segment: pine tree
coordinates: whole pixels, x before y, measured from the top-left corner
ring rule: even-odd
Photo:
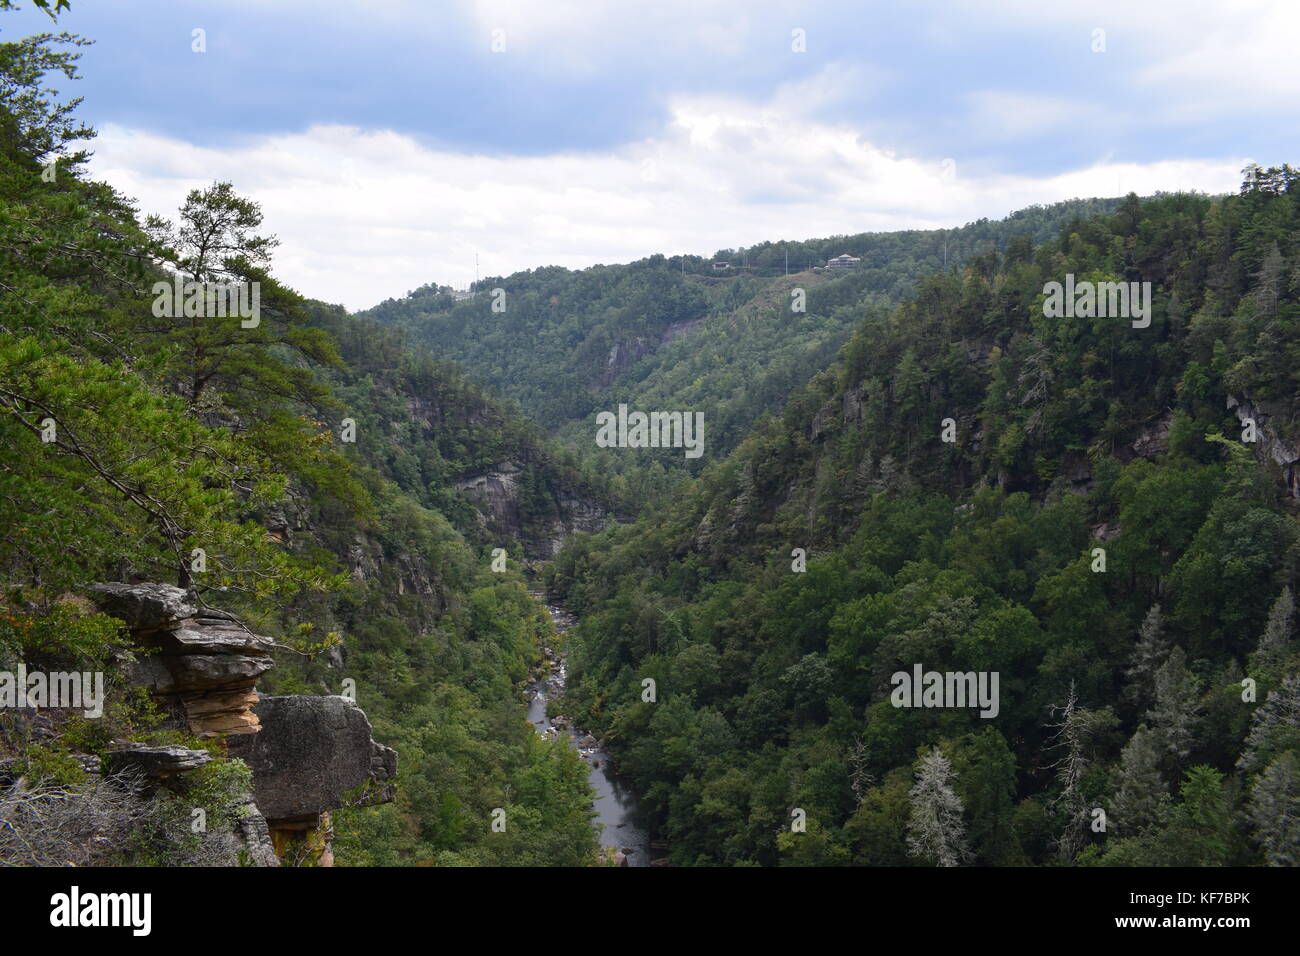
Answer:
[[[1155,702],[1148,715],[1162,751],[1176,769],[1190,754],[1193,741],[1193,733],[1199,710],[1197,682],[1185,665],[1185,654],[1179,646],[1170,651],[1168,659],[1155,673]]]
[[[1254,827],[1254,836],[1261,846],[1269,866],[1300,866],[1300,771],[1294,751],[1287,751],[1271,763],[1255,782],[1246,812]]]
[[[1265,630],[1259,641],[1255,655],[1255,662],[1264,667],[1277,666],[1285,660],[1289,652],[1294,619],[1295,606],[1292,589],[1287,584],[1271,607]]]
[[[1180,789],[1182,800],[1170,813],[1168,827],[1155,839],[1156,857],[1152,862],[1156,865],[1181,866],[1223,866],[1230,862],[1234,845],[1231,807],[1223,782],[1223,775],[1208,766],[1195,766],[1186,773]]]
[[[916,857],[933,861],[939,866],[950,867],[959,865],[969,855],[965,842],[962,802],[952,787],[954,777],[950,761],[939,747],[934,747],[921,759],[914,784],[909,793],[911,809],[907,827],[909,853]]]
[[[1169,799],[1169,788],[1160,771],[1161,754],[1156,734],[1142,723],[1122,752],[1117,777],[1111,820],[1117,832],[1125,836],[1135,836],[1159,820],[1162,810]]]
[[[1142,623],[1130,666],[1124,671],[1129,683],[1125,688],[1125,697],[1141,706],[1148,706],[1153,698],[1156,673],[1168,658],[1171,645],[1164,632],[1161,605],[1157,603],[1149,609]]]
[[[1004,865],[1014,863],[1018,857],[1020,848],[1012,824],[1015,805],[1016,783],[1016,763],[1015,756],[1002,734],[993,728],[986,728],[982,733],[966,735],[956,756],[960,796],[971,820],[967,839],[980,862],[989,865]]]
[[[166,373],[196,410],[215,411],[230,420],[256,413],[269,402],[285,399],[328,406],[328,392],[304,361],[286,360],[285,355],[323,365],[340,365],[336,344],[325,331],[310,326],[302,297],[270,277],[270,255],[279,240],[258,234],[264,216],[258,203],[236,194],[230,183],[218,182],[207,188],[188,193],[176,224],[151,215],[144,226],[159,258],[174,268],[182,279],[205,284],[246,286],[258,289],[259,307],[257,316],[249,321],[238,315],[152,315],[131,328],[145,346],[156,350],[168,363]],[[149,303],[145,314],[155,311]]]
[[[1254,275],[1257,281],[1253,295],[1256,304],[1263,316],[1269,319],[1275,318],[1278,310],[1278,304],[1282,294],[1286,270],[1286,263],[1275,240],[1261,262],[1260,268]]]
[[[1285,677],[1280,688],[1269,692],[1268,697],[1252,716],[1252,725],[1237,765],[1241,770],[1254,771],[1267,765],[1278,755],[1288,750],[1300,749],[1300,675],[1292,674]]]

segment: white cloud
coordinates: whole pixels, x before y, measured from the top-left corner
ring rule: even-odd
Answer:
[[[971,107],[966,121],[991,140],[1017,140],[1025,137],[1088,128],[1104,128],[1113,136],[1118,117],[1112,112],[1081,101],[1035,93],[986,90],[968,94],[966,98]]]
[[[1165,101],[1167,113],[1193,117],[1285,107],[1292,114],[1300,87],[1300,72],[1295,67],[1295,42],[1300,33],[1300,4],[1285,0],[1092,0],[1087,4],[1062,4],[1031,0],[951,0],[945,25],[967,44],[984,31],[1004,34],[1009,29],[1055,49],[1087,51],[1098,71],[1119,68],[1118,60],[1136,71],[1136,89],[1145,87]],[[1098,27],[1106,32],[1106,53],[1091,54],[1092,31]]]
[[[462,285],[472,279],[476,251],[485,275],[554,264],[578,267],[683,251],[699,254],[770,239],[803,238],[876,230],[954,226],[983,216],[998,217],[1029,204],[1085,196],[1182,188],[1218,192],[1235,190],[1244,158],[1116,164],[1100,162],[1060,175],[965,177],[959,164],[950,182],[940,164],[897,154],[864,141],[856,128],[811,120],[798,109],[799,98],[785,90],[764,105],[713,97],[683,97],[670,102],[671,121],[660,135],[615,150],[530,157],[487,156],[429,148],[398,133],[328,125],[264,138],[244,146],[208,147],[107,125],[101,132],[92,166],[94,173],[141,202],[142,211],[173,215],[188,190],[223,178],[263,205],[267,230],[281,237],[274,272],[306,295],[361,309],[430,281]]]
[[[751,13],[731,0],[621,0],[617,4],[582,0],[462,0],[458,5],[463,15],[483,37],[483,50],[488,50],[495,31],[503,31],[506,54],[522,56],[533,70],[552,75],[589,76],[626,62],[629,57],[675,61],[686,55],[724,59],[742,56],[753,39]],[[653,49],[645,44],[646,37],[654,37]],[[426,11],[416,10],[416,18]]]

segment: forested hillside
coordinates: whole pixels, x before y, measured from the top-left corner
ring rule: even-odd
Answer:
[[[343,417],[351,419],[360,456],[417,501],[444,514],[480,549],[505,548],[517,557],[546,558],[572,532],[600,530],[615,511],[628,508],[627,490],[546,438],[542,429],[468,380],[460,367],[410,343],[403,331],[348,314],[341,307],[309,303],[310,324],[329,333],[340,349],[341,364],[319,370],[339,402],[336,427]]]
[[[730,271],[719,277],[708,260],[658,255],[626,265],[596,266],[579,271],[554,267],[480,280],[477,298],[456,302],[447,290],[431,284],[363,314],[408,329],[413,339],[464,365],[471,375],[518,402],[528,415],[559,435],[582,457],[592,449],[593,415],[625,401],[632,407],[705,411],[709,456],[726,455],[763,414],[779,412],[791,392],[829,364],[866,311],[884,315],[926,275],[1007,246],[1018,237],[1041,242],[1074,216],[1111,211],[1118,200],[1074,200],[1020,211],[999,222],[982,220],[957,229],[867,234],[797,242],[764,243],[751,249],[719,251]],[[601,462],[602,470],[615,467],[625,482],[643,483],[626,497],[644,501],[644,464],[679,470],[690,465],[678,454],[645,452],[634,461]],[[862,259],[858,268],[842,274],[812,271],[811,266],[845,252]],[[798,288],[807,298],[796,306],[792,292]],[[787,254],[792,274],[783,274]]]
[[[1069,200],[947,230],[865,233],[570,270],[552,266],[483,279],[469,299],[433,283],[356,316],[281,282],[259,202],[222,180],[177,196],[173,217],[151,216],[87,171],[89,130],[58,86],[76,79],[79,37],[47,34],[0,43],[0,865],[592,866],[602,864],[912,866],[1293,866],[1300,862],[1300,649],[1294,620],[1300,541],[1300,171],[1249,165],[1238,193]],[[262,818],[249,756],[267,737],[255,704],[331,697],[306,777],[326,790],[344,749],[366,773],[344,798]],[[703,455],[598,442],[595,417],[623,403],[643,412],[703,414]],[[103,675],[104,710],[13,701],[14,673]],[[619,822],[596,834],[598,788]],[[843,252],[862,259],[847,271],[814,268]]]
[[[46,78],[75,78],[76,39],[46,35],[0,44],[0,669],[105,671],[110,685],[106,716],[94,720],[56,711],[38,719],[22,709],[0,711],[0,779],[5,819],[99,805],[104,786],[90,769],[115,752],[146,744],[180,744],[212,754],[193,787],[155,793],[147,825],[98,820],[81,845],[73,828],[59,834],[70,854],[97,847],[85,862],[189,863],[211,841],[189,829],[190,808],[209,810],[215,831],[232,825],[246,774],[217,739],[164,728],[162,713],[124,680],[133,649],[120,621],[94,609],[90,586],[103,581],[179,583],[201,605],[235,613],[278,642],[277,667],[259,682],[263,693],[339,694],[348,680],[380,739],[401,752],[397,800],[381,808],[346,811],[336,822],[338,864],[581,864],[595,859],[586,772],[570,747],[540,739],[527,725],[518,689],[553,630],[519,576],[522,543],[535,528],[486,529],[456,481],[504,458],[528,465],[533,495],[580,498],[588,485],[542,448],[530,427],[501,411],[448,366],[277,283],[270,271],[275,241],[262,233],[260,208],[224,182],[179,197],[176,221],[139,220],[128,200],[84,173],[85,154],[67,146],[91,135]],[[261,316],[162,309],[154,284],[178,277],[204,283],[258,283]],[[66,851],[50,832],[8,827],[0,854]],[[492,833],[490,813],[500,807],[511,814],[510,834]],[[505,572],[490,570],[490,546],[509,552]],[[92,836],[122,830],[124,843]]]
[[[573,541],[553,567],[553,585],[584,621],[571,635],[572,682],[564,706],[607,734],[663,826],[678,864],[1295,864],[1300,842],[1295,822],[1300,661],[1294,628],[1300,447],[1296,401],[1300,346],[1300,173],[1250,167],[1239,195],[1129,197],[1111,214],[1074,219],[1043,244],[1019,240],[920,283],[917,293],[891,312],[861,308],[855,333],[832,366],[683,491],[683,500],[630,526]],[[1151,281],[1154,297],[1149,326],[1126,317],[1046,318],[1045,287],[1069,276],[1081,281]],[[899,706],[893,674],[916,669],[1000,675],[1000,704],[991,715],[967,706]],[[806,833],[791,832],[799,810],[806,814]]]

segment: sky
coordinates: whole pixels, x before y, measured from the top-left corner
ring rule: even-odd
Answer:
[[[431,282],[465,288],[476,275],[500,275],[551,264],[579,268],[662,253],[703,255],[760,242],[896,229],[948,227],[1068,198],[1166,190],[1234,191],[1243,165],[1299,161],[1300,82],[1293,44],[1300,35],[1300,4],[1292,0],[900,0],[893,2],[642,0],[73,0],[56,25],[34,8],[0,15],[0,42],[37,32],[66,30],[90,38],[76,84],[57,77],[53,87],[85,99],[78,113],[98,130],[90,172],[137,201],[141,212],[173,217],[188,191],[221,179],[262,205],[266,231],[279,237],[273,273],[305,295],[360,310]]]

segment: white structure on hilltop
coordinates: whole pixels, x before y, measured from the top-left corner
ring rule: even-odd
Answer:
[[[826,266],[829,270],[852,269],[857,267],[861,263],[861,259],[847,254],[842,254],[839,256],[828,260]]]
[[[477,293],[477,289],[479,278],[479,257],[476,252],[475,259],[475,280],[468,290],[451,290],[451,295],[454,301],[459,302],[474,298]]]

